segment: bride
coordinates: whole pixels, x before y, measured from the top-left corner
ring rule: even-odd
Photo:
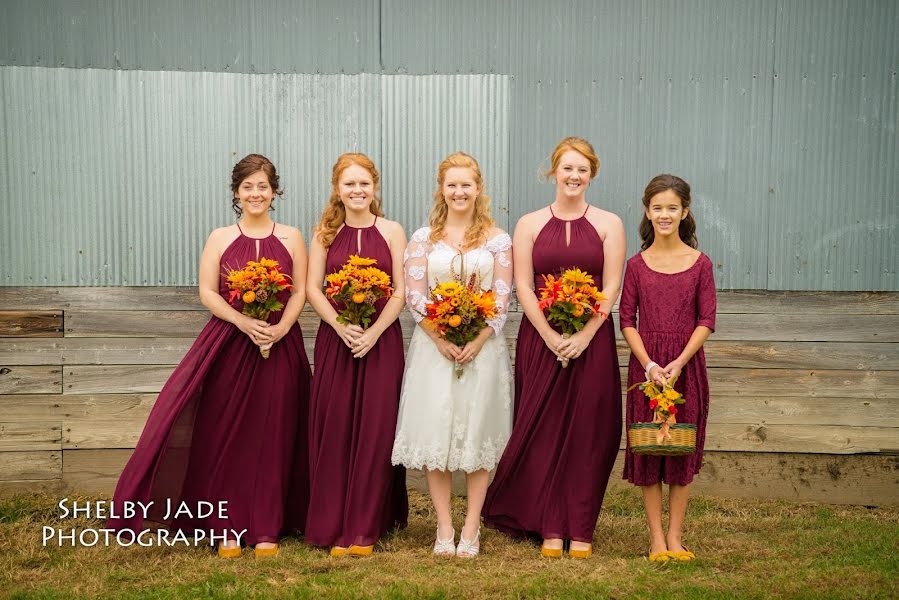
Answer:
[[[447,157],[439,164],[434,204],[429,218],[430,226],[415,231],[406,249],[404,266],[407,301],[417,322],[408,352],[392,459],[393,464],[424,470],[438,521],[434,555],[473,557],[478,555],[481,510],[488,485],[488,472],[498,463],[509,437],[512,423],[511,367],[503,331],[511,292],[512,271],[511,240],[508,234],[494,225],[478,162],[460,151]],[[458,278],[462,274],[479,276],[481,288],[494,290],[497,312],[477,338],[460,348],[444,339],[423,320],[430,287]],[[452,472],[460,469],[466,473],[468,512],[456,547],[450,507]],[[460,378],[455,375],[456,365],[465,365]]]

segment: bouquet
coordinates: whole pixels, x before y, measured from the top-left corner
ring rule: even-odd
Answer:
[[[376,311],[374,305],[377,300],[392,295],[391,278],[385,272],[373,266],[378,261],[352,254],[340,270],[327,276],[326,281],[325,294],[330,300],[342,303],[344,307],[338,313],[337,321],[345,325],[351,324],[367,328],[371,322],[371,318]]]
[[[284,306],[277,298],[277,293],[282,291],[291,289],[290,277],[279,270],[279,263],[275,260],[262,258],[258,261],[248,261],[246,266],[240,270],[229,269],[225,279],[231,292],[229,296],[229,302],[235,304],[239,299],[243,304],[241,313],[255,319],[267,320],[271,313],[282,310]],[[263,358],[268,359],[270,348],[260,348],[260,352]]]
[[[632,451],[638,454],[671,455],[689,454],[695,450],[696,427],[692,424],[676,424],[677,406],[686,403],[682,394],[673,388],[674,379],[660,387],[649,379],[647,381],[633,385],[627,391],[639,387],[649,400],[649,406],[654,412],[654,420],[650,423],[631,423],[628,434]],[[672,430],[677,438],[672,437]]]
[[[454,281],[440,283],[430,291],[430,301],[425,306],[425,318],[427,323],[438,331],[441,336],[457,346],[462,347],[476,338],[487,325],[487,320],[494,318],[496,311],[495,293],[491,290],[482,291],[479,284],[479,278],[473,274],[465,283]],[[463,366],[457,363],[455,367],[455,376],[461,378],[463,371]]]
[[[561,328],[563,338],[567,338],[582,329],[593,315],[599,311],[599,304],[607,298],[597,288],[591,275],[577,268],[573,268],[564,271],[558,278],[552,275],[544,275],[544,286],[539,290],[540,298],[538,305],[540,309],[546,311],[547,321]],[[563,368],[568,366],[570,359],[560,358]]]

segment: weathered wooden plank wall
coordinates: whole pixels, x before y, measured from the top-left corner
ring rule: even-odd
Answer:
[[[712,395],[705,466],[696,484],[699,492],[732,497],[771,498],[875,505],[899,503],[899,412],[893,407],[899,395],[899,293],[719,292],[718,330],[706,346]],[[27,491],[110,493],[163,383],[209,317],[197,299],[196,288],[20,288],[0,287],[0,496]],[[308,308],[300,319],[310,359],[318,320]],[[512,353],[522,313],[514,312],[506,330]],[[625,366],[628,352],[619,335],[619,358]],[[407,313],[402,321],[407,340],[413,326]],[[620,460],[612,479],[619,485]],[[420,486],[421,478],[411,473],[412,483]]]

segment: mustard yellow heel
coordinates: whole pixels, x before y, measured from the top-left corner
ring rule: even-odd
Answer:
[[[269,548],[259,548],[258,546],[254,548],[254,556],[257,558],[269,557],[273,557],[277,556],[279,549],[277,543],[273,547]]]
[[[372,555],[374,546],[373,545],[365,546],[351,545],[347,550],[347,554],[351,556],[358,557],[366,557]]]
[[[220,545],[218,547],[218,554],[219,558],[226,559],[240,558],[242,551],[241,546],[231,547],[224,547]]]
[[[569,549],[568,553],[570,557],[580,559],[585,559],[589,558],[592,554],[592,546],[582,550]]]

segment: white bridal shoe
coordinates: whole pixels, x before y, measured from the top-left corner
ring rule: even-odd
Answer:
[[[455,537],[455,532],[454,528],[451,537],[447,540],[441,540],[439,536],[439,527],[436,537],[436,539],[433,550],[433,554],[437,556],[455,556],[456,550],[454,539]]]
[[[479,555],[479,545],[480,529],[479,527],[473,540],[465,540],[460,531],[460,541],[455,551],[456,557],[469,558],[473,558]]]

